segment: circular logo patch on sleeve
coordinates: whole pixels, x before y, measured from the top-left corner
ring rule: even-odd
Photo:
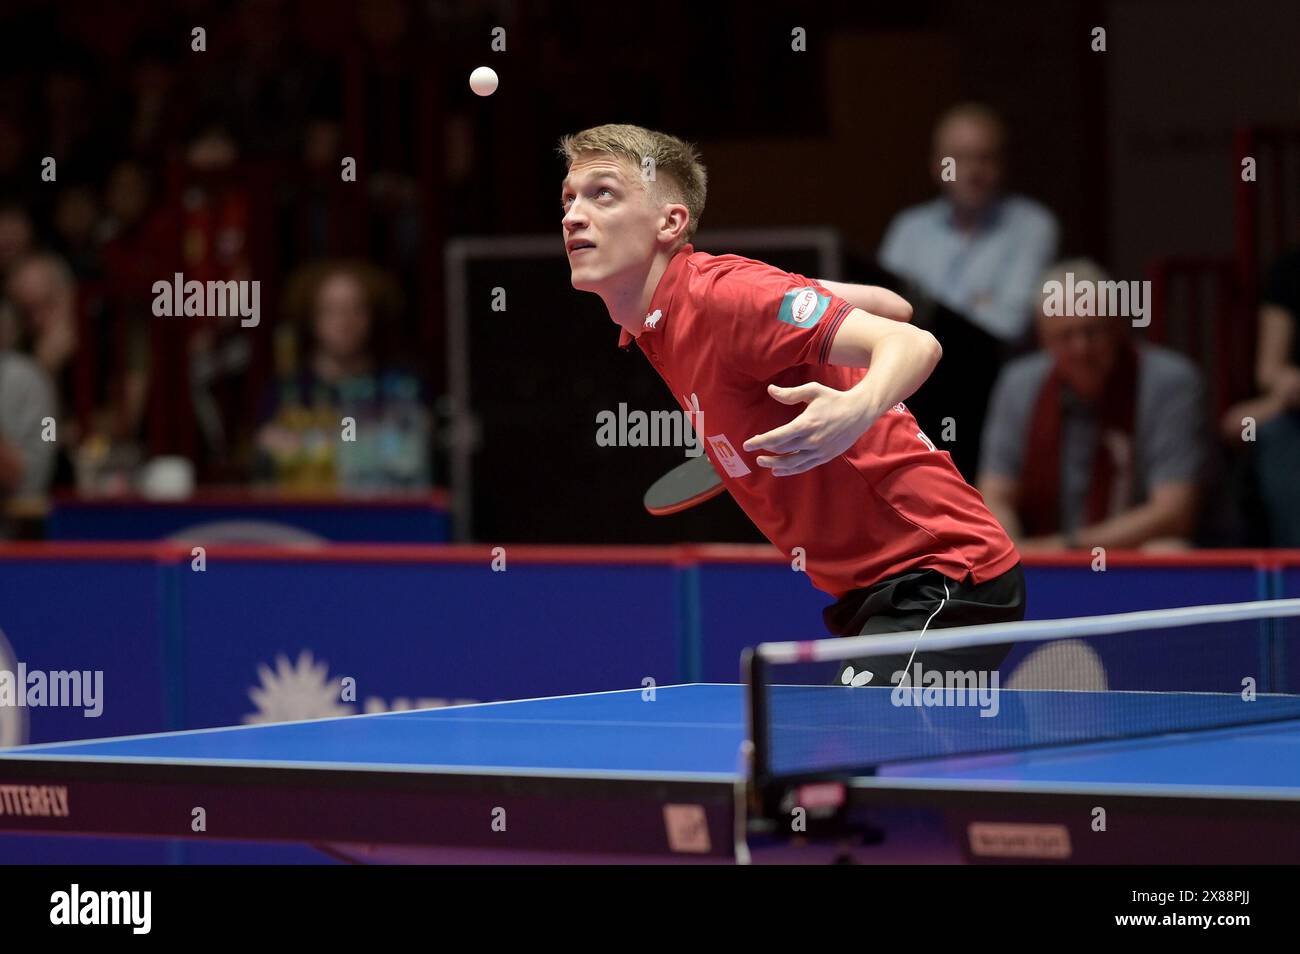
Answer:
[[[786,323],[803,328],[814,327],[825,312],[830,302],[830,296],[821,294],[813,287],[804,287],[787,291],[784,296],[778,314],[778,319]]]

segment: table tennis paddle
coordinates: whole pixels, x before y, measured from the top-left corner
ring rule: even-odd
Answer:
[[[656,516],[665,516],[683,511],[719,495],[725,489],[721,478],[704,453],[679,465],[654,482],[644,495],[644,506],[649,513]]]

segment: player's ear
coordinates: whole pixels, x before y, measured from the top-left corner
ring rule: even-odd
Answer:
[[[663,208],[663,217],[661,221],[661,235],[672,243],[677,244],[680,240],[684,240],[689,223],[689,211],[685,205],[680,203],[668,203]]]

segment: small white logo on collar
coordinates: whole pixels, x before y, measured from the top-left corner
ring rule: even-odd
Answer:
[[[649,314],[645,317],[644,326],[646,330],[655,330],[658,322],[662,316],[662,309],[656,309],[653,313]]]

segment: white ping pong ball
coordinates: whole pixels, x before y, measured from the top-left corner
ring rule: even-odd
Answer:
[[[473,92],[480,96],[490,96],[498,87],[498,78],[496,72],[490,67],[482,66],[475,69],[471,74],[469,83]]]

